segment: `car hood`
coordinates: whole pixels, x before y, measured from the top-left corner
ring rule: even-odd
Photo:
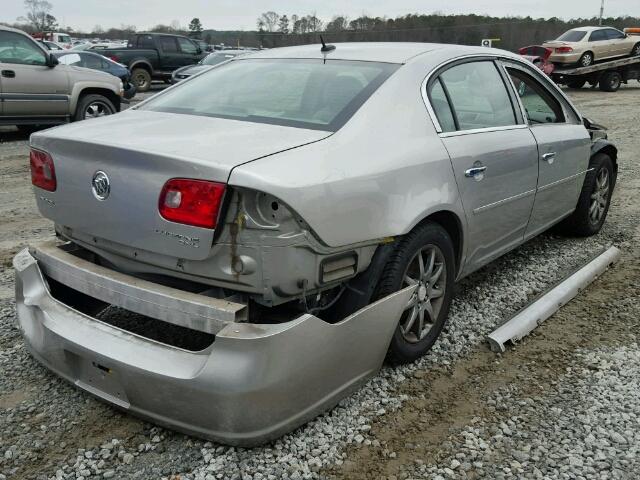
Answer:
[[[181,75],[195,75],[203,71],[205,71],[213,67],[210,65],[205,65],[197,64],[180,69],[178,73]]]

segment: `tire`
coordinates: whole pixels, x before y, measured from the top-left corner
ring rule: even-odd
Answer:
[[[388,260],[376,288],[374,299],[379,299],[397,291],[418,280],[420,285],[407,308],[402,314],[392,338],[387,355],[388,361],[393,364],[402,364],[414,361],[429,351],[437,339],[445,325],[453,293],[455,273],[455,255],[452,241],[445,229],[436,223],[428,222],[417,227],[402,239]],[[432,280],[431,284],[425,284],[425,279],[430,276]],[[422,255],[422,270],[417,255]],[[419,279],[421,270],[425,274]],[[407,281],[408,276],[413,282]]]
[[[563,221],[560,225],[560,230],[565,234],[573,236],[584,237],[592,236],[599,232],[606,218],[610,204],[611,196],[615,182],[615,173],[612,160],[607,154],[599,153],[592,157],[589,166],[590,171],[587,172],[576,208],[572,215]],[[606,187],[602,184],[606,176]]]
[[[567,86],[572,89],[582,89],[586,82],[586,80],[578,80],[574,81],[567,83]]]
[[[632,50],[630,55],[631,57],[640,56],[640,42],[639,42],[635,44]]]
[[[16,125],[17,128],[20,133],[26,135],[30,135],[35,132],[42,128],[44,128],[39,125]]]
[[[145,92],[149,90],[151,86],[151,75],[146,69],[142,68],[134,68],[131,75],[131,81],[136,87],[138,92]]]
[[[578,62],[579,67],[586,67],[592,65],[594,61],[594,57],[592,52],[585,52],[580,58]]]
[[[614,71],[606,71],[602,76],[599,82],[599,87],[601,91],[608,92],[613,92],[617,91],[620,87],[622,83],[622,77],[618,72]]]
[[[74,117],[74,121],[79,121],[91,118],[98,118],[116,113],[116,109],[112,102],[109,99],[102,95],[96,94],[90,94],[81,96],[78,103]]]

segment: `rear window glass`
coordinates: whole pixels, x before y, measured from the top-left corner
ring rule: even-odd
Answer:
[[[573,42],[578,42],[582,40],[585,36],[587,31],[571,30],[566,32],[556,39],[560,41]]]
[[[208,65],[216,65],[223,62],[235,57],[235,54],[213,53],[205,57],[201,62],[201,64]]]
[[[397,69],[398,65],[382,63],[332,60],[306,60],[246,59],[233,61],[215,68],[157,96],[140,108],[144,110],[206,116],[330,131],[335,131],[343,125],[384,81]]]

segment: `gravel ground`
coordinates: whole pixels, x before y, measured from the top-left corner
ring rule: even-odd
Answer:
[[[640,447],[639,350],[638,344],[639,230],[637,136],[640,113],[640,87],[628,87],[613,95],[589,90],[570,93],[584,113],[611,128],[610,137],[620,146],[620,178],[609,218],[601,234],[591,239],[567,239],[550,233],[533,240],[460,283],[451,312],[449,326],[431,354],[412,365],[394,369],[385,367],[379,375],[333,410],[270,445],[254,449],[228,448],[160,429],[112,409],[57,379],[29,357],[13,324],[12,277],[8,261],[21,245],[52,234],[50,224],[38,218],[28,182],[27,144],[14,133],[0,131],[6,142],[0,145],[0,339],[0,478],[179,478],[184,479],[243,478],[481,478],[633,478],[640,464],[635,455]],[[483,339],[498,323],[573,268],[612,243],[622,247],[625,259],[517,347],[498,357],[488,351]]]

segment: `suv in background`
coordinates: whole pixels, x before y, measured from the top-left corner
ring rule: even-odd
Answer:
[[[588,67],[596,61],[619,57],[640,55],[640,39],[611,27],[579,27],[566,32],[555,40],[546,42],[542,44],[553,51],[548,60],[552,62],[562,64],[577,64],[581,67]]]
[[[106,73],[67,65],[61,65],[53,54],[45,50],[38,42],[22,31],[0,25],[0,125],[16,125],[21,130],[31,130],[34,126],[59,124],[77,120],[108,115],[120,111],[121,98],[123,94],[123,86],[120,79]]]

